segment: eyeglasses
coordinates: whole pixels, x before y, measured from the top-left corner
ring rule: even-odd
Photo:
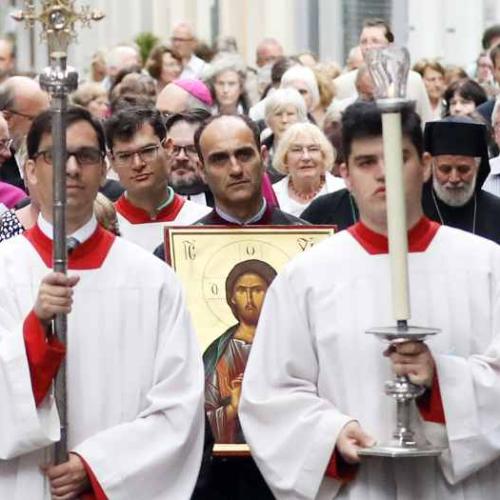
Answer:
[[[309,154],[316,154],[321,152],[321,147],[318,145],[293,145],[295,146],[291,146],[288,152],[290,154],[300,155],[304,153],[304,149]]]
[[[83,147],[79,149],[74,151],[66,151],[66,161],[72,156],[74,157],[78,164],[83,166],[90,165],[94,165],[100,163],[105,155],[101,151],[95,148],[87,147]],[[36,160],[38,157],[42,156],[43,160],[48,164],[52,164],[54,158],[52,149],[40,151],[33,155],[32,159]]]
[[[0,150],[10,150],[13,144],[13,139],[3,139],[5,140],[0,140]]]
[[[14,110],[10,109],[6,110],[4,110],[8,113],[22,117],[30,121],[33,121],[36,117],[36,115],[31,115]]]
[[[144,147],[138,150],[132,151],[124,151],[111,154],[115,165],[119,166],[128,167],[132,166],[136,155],[138,155],[142,162],[150,163],[156,160],[158,156],[158,152],[161,144],[156,145],[152,145]]]
[[[188,145],[182,146],[178,145],[174,145],[172,148],[172,153],[174,156],[178,156],[181,152],[182,151],[187,156],[193,157],[197,157],[197,151],[195,146],[193,145]]]

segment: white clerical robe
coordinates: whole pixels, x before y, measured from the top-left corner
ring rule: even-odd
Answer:
[[[185,306],[181,287],[171,269],[162,262],[130,242],[116,237],[108,250],[98,241],[91,241],[94,236],[74,251],[70,259],[70,274],[76,273],[81,277],[74,290],[73,308],[68,320],[67,362],[69,448],[83,457],[109,499],[188,499],[193,489],[200,465],[203,439],[203,370],[197,344]],[[29,232],[37,246],[22,235],[2,243],[0,251],[0,499],[13,500],[44,500],[50,498],[49,485],[38,466],[49,462],[51,445],[59,439],[59,421],[53,395],[49,393],[39,407],[35,406],[23,336],[23,322],[33,307],[41,279],[48,274],[51,249],[50,241],[37,227]]]
[[[364,331],[375,326],[393,325],[388,254],[370,254],[348,230],[341,232],[292,261],[275,280],[267,293],[244,379],[239,414],[244,433],[258,466],[278,499],[331,499],[335,497],[353,500],[421,499],[430,500],[491,500],[499,497],[500,487],[500,310],[500,247],[486,240],[448,227],[440,227],[423,251],[409,254],[412,325],[442,328],[442,332],[428,340],[436,365],[447,426],[424,422],[416,408],[413,416],[415,429],[430,441],[448,447],[440,458],[404,459],[363,458],[356,478],[345,486],[324,475],[339,433],[348,421],[356,419],[367,432],[380,442],[389,440],[395,425],[395,402],[383,392],[384,381],[392,379],[390,363],[382,354],[387,345]]]
[[[206,215],[211,211],[211,207],[190,201],[185,199],[176,193],[173,202],[159,213],[154,220],[145,211],[133,206],[124,195],[115,203],[120,232],[123,237],[137,244],[152,253],[156,247],[163,242],[164,234],[164,228],[167,226],[178,225],[180,226],[193,224]]]

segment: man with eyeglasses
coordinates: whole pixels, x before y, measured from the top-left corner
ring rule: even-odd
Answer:
[[[47,93],[43,91],[35,80],[21,76],[14,76],[7,79],[0,87],[0,109],[8,124],[10,134],[12,139],[11,156],[0,169],[0,180],[24,189],[22,166],[24,164],[25,148],[24,142],[29,129],[35,117],[49,107],[49,99]]]
[[[192,25],[186,21],[182,21],[175,25],[172,31],[171,40],[172,48],[176,50],[182,57],[183,70],[181,74],[181,79],[196,79],[202,76],[206,63],[195,55],[194,51],[196,47],[197,41]]]
[[[105,124],[107,144],[111,163],[125,191],[115,204],[122,236],[152,252],[163,237],[163,227],[167,225],[191,225],[210,211],[208,207],[187,200],[175,192],[168,183],[167,170],[167,156],[165,148],[166,129],[160,113],[153,108],[133,107],[117,112]]]
[[[77,242],[68,258],[68,276],[51,271],[52,249],[52,183],[53,169],[51,113],[45,112],[35,119],[28,135],[26,175],[39,194],[40,214],[35,228],[0,244],[0,456],[0,498],[14,500],[35,499],[39,500],[80,498],[81,494],[93,492],[93,498],[189,498],[194,487],[201,458],[203,435],[202,391],[203,387],[202,364],[178,280],[172,270],[141,248],[104,230],[96,221],[93,207],[100,183],[105,174],[105,136],[100,124],[86,109],[73,107],[68,110],[66,135],[67,147],[66,176],[67,200],[66,233]],[[65,355],[67,372],[69,461],[59,465],[51,465],[50,446],[59,439],[59,420],[52,391],[52,381]],[[51,321],[56,313],[68,313],[68,334],[67,348],[52,335]]]
[[[168,183],[177,193],[192,201],[213,207],[214,203],[213,195],[201,176],[201,163],[194,142],[194,134],[204,120],[210,117],[210,112],[202,110],[194,110],[189,112],[173,114],[166,121],[167,134],[165,143],[168,156]]]

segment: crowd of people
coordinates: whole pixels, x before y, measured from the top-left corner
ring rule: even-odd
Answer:
[[[0,39],[0,401],[0,498],[25,499],[309,499],[435,499],[494,500],[500,488],[500,248],[500,25],[485,30],[478,59],[466,69],[433,58],[415,61],[408,77],[408,103],[401,112],[412,322],[442,329],[434,341],[397,343],[386,349],[363,333],[371,327],[392,323],[382,122],[366,57],[368,51],[383,49],[396,42],[389,23],[381,19],[366,19],[344,67],[308,52],[288,54],[276,38],[261,39],[251,66],[240,56],[235,38],[221,36],[211,48],[200,42],[188,21],[174,25],[169,42],[156,45],[143,61],[136,45],[121,44],[93,55],[89,77],[71,96],[66,118],[66,230],[68,238],[68,275],[52,271],[53,195],[53,161],[50,98],[35,77],[16,74],[14,42]],[[234,266],[226,280],[225,299],[237,322],[200,354],[182,286],[167,261],[163,230],[168,226],[334,226],[337,234],[292,260],[280,273],[255,258]],[[391,437],[394,403],[379,393],[391,370],[425,389],[412,412],[418,434],[445,450],[438,459],[395,460],[360,457],[358,451]],[[61,431],[52,382],[66,360],[70,454],[66,463],[53,465],[50,452]],[[238,456],[212,455],[213,444],[248,444],[251,452]],[[68,314],[68,345],[55,337],[51,320],[59,313]]]

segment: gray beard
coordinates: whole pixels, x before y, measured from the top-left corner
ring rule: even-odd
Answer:
[[[170,179],[169,184],[177,193],[185,195],[192,194],[196,194],[205,191],[206,185],[200,177],[194,177],[196,178],[185,179],[187,178]]]
[[[438,198],[444,203],[453,207],[460,207],[466,204],[472,197],[474,193],[476,185],[477,174],[470,183],[465,185],[461,188],[453,190],[447,189],[437,181],[437,180],[433,175],[433,188]]]

